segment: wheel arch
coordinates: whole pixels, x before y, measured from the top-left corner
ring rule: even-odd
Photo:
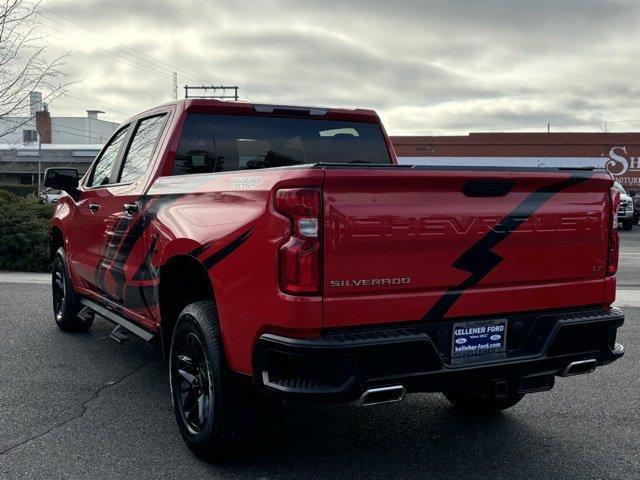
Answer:
[[[59,247],[64,247],[64,236],[62,230],[58,225],[53,225],[50,231],[50,258],[53,259]]]
[[[206,300],[216,302],[215,294],[209,273],[203,264],[194,256],[184,253],[179,253],[168,258],[160,268],[158,295],[158,303],[160,318],[160,331],[163,354],[168,360],[172,336],[179,314],[188,304],[202,300]]]

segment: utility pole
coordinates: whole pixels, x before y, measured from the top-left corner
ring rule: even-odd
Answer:
[[[550,133],[550,122],[548,122],[547,125],[547,133]]]
[[[178,96],[178,83],[177,72],[173,72],[172,75],[173,84],[172,89],[172,98],[173,100],[177,100]]]
[[[37,190],[36,197],[37,195],[37,200],[40,201],[41,195],[41,147],[42,143],[40,134],[38,132],[38,175]]]

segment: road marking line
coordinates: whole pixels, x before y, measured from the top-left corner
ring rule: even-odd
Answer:
[[[0,272],[0,283],[12,283],[35,284],[51,284],[51,273],[19,272]]]
[[[621,289],[616,290],[616,300],[613,306],[624,307],[640,307],[640,289],[635,290]]]

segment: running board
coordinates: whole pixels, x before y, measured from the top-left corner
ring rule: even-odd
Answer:
[[[107,320],[120,326],[126,330],[139,337],[147,342],[152,342],[156,337],[156,335],[144,329],[118,314],[92,301],[82,297],[81,303],[92,310],[97,314],[101,316]]]

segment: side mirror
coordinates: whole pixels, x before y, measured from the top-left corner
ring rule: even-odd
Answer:
[[[73,196],[77,190],[79,183],[79,179],[78,170],[74,168],[48,168],[45,172],[44,186],[50,188],[58,190],[62,190]]]

